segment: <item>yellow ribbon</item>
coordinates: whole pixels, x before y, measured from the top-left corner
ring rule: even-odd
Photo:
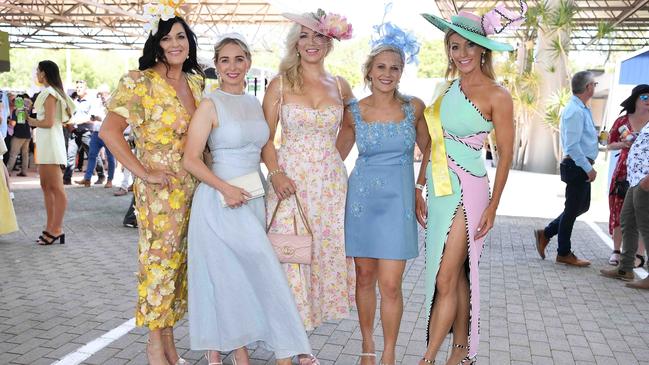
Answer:
[[[443,132],[441,123],[440,112],[442,100],[445,92],[442,92],[437,98],[433,104],[425,109],[424,114],[431,140],[431,154],[430,158],[431,166],[431,173],[433,182],[435,197],[443,196],[453,194],[450,176],[448,169],[448,165]]]

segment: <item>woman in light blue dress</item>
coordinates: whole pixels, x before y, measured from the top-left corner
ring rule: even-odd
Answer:
[[[249,50],[241,35],[231,34],[224,37],[215,47],[215,65],[221,81],[220,88],[202,100],[190,124],[183,162],[183,166],[201,182],[194,195],[188,233],[188,287],[190,342],[192,350],[205,350],[208,364],[221,364],[219,351],[235,351],[233,358],[235,364],[245,365],[249,363],[245,346],[256,345],[274,353],[278,364],[290,364],[292,355],[312,353],[308,339],[283,271],[268,240],[265,230],[265,210],[263,197],[251,199],[248,191],[226,183],[231,179],[259,171],[261,149],[268,139],[269,131],[259,102],[254,96],[243,93],[245,76],[250,67],[251,61]],[[210,149],[213,161],[210,169],[200,160],[206,143]],[[227,206],[222,206],[222,196]]]
[[[346,255],[354,257],[356,272],[356,301],[363,340],[361,358],[361,365],[375,364],[376,358],[373,337],[377,281],[381,296],[381,318],[384,340],[381,364],[395,364],[395,349],[403,307],[401,286],[406,260],[418,256],[418,249],[414,193],[415,189],[413,159],[415,141],[423,151],[429,139],[426,124],[422,116],[424,104],[421,100],[400,94],[398,86],[406,59],[402,46],[380,42],[371,52],[364,66],[365,80],[373,94],[359,101],[352,100],[348,105],[337,145],[342,158],[346,158],[355,140],[359,153],[358,159],[349,179],[345,216]]]

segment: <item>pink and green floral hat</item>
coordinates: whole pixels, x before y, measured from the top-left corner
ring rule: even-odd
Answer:
[[[506,30],[514,30],[523,23],[527,9],[527,4],[523,1],[519,1],[520,7],[520,11],[516,12],[506,9],[502,3],[492,10],[481,16],[476,15],[465,11],[461,11],[456,15],[452,16],[450,22],[431,14],[421,14],[425,19],[444,32],[451,30],[470,41],[493,51],[513,51],[514,47],[506,43],[496,41],[487,37],[488,35],[499,34]]]
[[[306,13],[302,14],[292,13],[282,13],[282,15],[288,19],[326,36],[338,40],[344,40],[352,38],[352,26],[345,17],[338,14],[330,13],[326,13],[323,9],[319,9],[314,13]]]

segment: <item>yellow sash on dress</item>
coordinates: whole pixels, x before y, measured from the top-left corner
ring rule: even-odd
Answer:
[[[426,121],[431,139],[431,154],[430,158],[431,168],[431,174],[433,182],[435,196],[439,197],[452,194],[452,189],[450,175],[448,169],[447,157],[440,115],[441,103],[449,84],[446,84],[442,91],[436,99],[434,103],[426,108],[424,112],[424,116]]]

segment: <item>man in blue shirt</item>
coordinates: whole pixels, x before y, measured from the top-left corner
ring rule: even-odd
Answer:
[[[564,157],[560,165],[561,180],[566,183],[564,211],[543,229],[535,230],[536,246],[539,254],[544,260],[546,247],[553,236],[558,235],[558,246],[556,262],[581,267],[590,266],[590,261],[577,258],[571,250],[571,236],[575,220],[580,215],[589,210],[591,195],[591,184],[598,174],[592,166],[598,154],[598,134],[594,124],[591,111],[586,105],[592,97],[597,84],[594,80],[594,75],[588,71],[581,71],[574,75],[571,82],[572,91],[573,95],[562,113],[560,128],[561,144]]]

